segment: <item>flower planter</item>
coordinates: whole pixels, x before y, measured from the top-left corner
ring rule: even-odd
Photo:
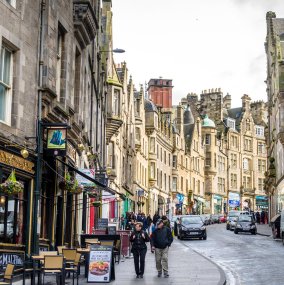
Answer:
[[[92,202],[92,205],[95,207],[100,207],[101,206],[101,202],[99,201],[96,201]]]
[[[4,183],[0,184],[0,190],[4,193],[10,196],[12,195],[16,195],[17,194],[23,192],[24,188],[24,185],[20,182],[16,181],[15,171],[13,169],[12,171],[8,178]]]

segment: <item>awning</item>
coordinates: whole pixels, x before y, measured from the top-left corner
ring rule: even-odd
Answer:
[[[63,164],[77,173],[86,179],[90,181],[103,188],[104,188],[104,191],[106,191],[114,195],[114,194],[118,194],[120,193],[112,189],[106,185],[105,185],[93,178],[80,171],[76,168],[71,165],[68,164],[61,160],[57,158],[57,160]]]
[[[272,223],[276,223],[274,222],[280,217],[281,219],[281,215],[279,214],[276,215],[272,218],[270,222]]]
[[[205,203],[205,199],[200,197],[194,196],[194,200],[199,201],[197,202]]]

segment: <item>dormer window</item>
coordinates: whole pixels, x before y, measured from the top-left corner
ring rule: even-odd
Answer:
[[[231,129],[235,130],[235,120],[231,118],[227,118],[227,127]]]
[[[264,134],[264,127],[260,126],[256,126],[256,136],[262,136],[263,138]]]

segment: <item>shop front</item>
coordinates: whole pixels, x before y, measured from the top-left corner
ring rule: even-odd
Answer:
[[[15,152],[14,153],[6,149],[0,151],[0,183],[5,183],[13,170],[17,181],[22,183],[23,188],[18,192],[9,193],[6,189],[2,188],[0,194],[0,268],[11,262],[18,266],[22,265],[26,255],[31,253],[32,225],[32,214],[34,182],[34,164],[33,162],[23,158]]]
[[[238,193],[233,192],[229,192],[228,204],[228,208],[229,212],[231,210],[240,210],[240,194]]]
[[[193,213],[196,214],[202,214],[204,213],[205,199],[201,197],[197,196],[194,196]]]
[[[223,200],[222,196],[217,195],[213,195],[213,200],[214,210],[214,214],[218,214],[222,213],[222,200]]]
[[[269,206],[268,200],[268,196],[256,196],[255,199],[255,210],[258,211],[268,211],[268,204]]]

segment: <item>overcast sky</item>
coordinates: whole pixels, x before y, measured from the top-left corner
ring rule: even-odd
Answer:
[[[232,103],[234,107],[240,106],[242,94],[249,94],[253,100],[262,99],[266,101],[266,86],[264,82],[266,78],[266,57],[264,47],[266,32],[266,11],[274,11],[279,18],[284,18],[284,0],[133,0],[113,0],[113,18],[114,48],[122,48],[126,50],[126,54],[116,54],[114,60],[118,63],[125,60],[136,85],[143,84],[151,79],[160,77],[173,79],[173,103],[177,104],[181,98],[190,92],[200,94],[202,90],[214,88],[221,88],[224,94],[232,94]]]

